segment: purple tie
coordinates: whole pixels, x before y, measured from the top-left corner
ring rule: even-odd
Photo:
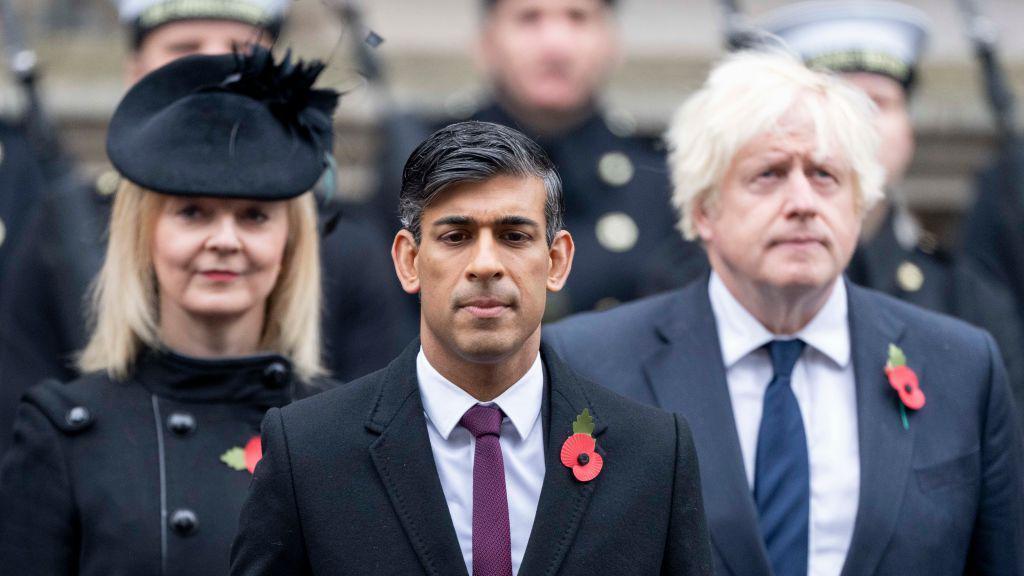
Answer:
[[[512,572],[509,516],[502,454],[499,440],[501,423],[504,415],[500,409],[494,406],[484,406],[478,404],[470,408],[463,416],[459,423],[476,438],[473,474],[472,564],[474,576],[511,576]]]

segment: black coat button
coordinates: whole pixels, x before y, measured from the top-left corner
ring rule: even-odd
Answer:
[[[78,429],[85,427],[91,422],[91,415],[88,409],[82,406],[75,406],[67,412],[65,419],[69,426]]]
[[[288,381],[288,368],[283,364],[279,362],[273,362],[266,367],[263,372],[263,381],[266,386],[272,388],[282,388]]]
[[[185,436],[195,431],[197,425],[195,419],[191,414],[183,412],[173,412],[167,419],[167,426],[170,431],[179,436]]]
[[[194,534],[198,529],[198,519],[195,513],[188,509],[180,509],[173,512],[170,519],[170,525],[173,531],[180,536],[185,537]]]

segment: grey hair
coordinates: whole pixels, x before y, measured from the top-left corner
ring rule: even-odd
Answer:
[[[451,186],[466,182],[481,182],[496,176],[505,175],[522,177],[537,176],[543,181],[546,194],[545,209],[546,239],[549,246],[564,225],[564,205],[561,180],[554,165],[540,146],[520,132],[509,127],[487,122],[467,121],[449,125],[433,133],[413,151],[404,167],[399,202],[399,213],[402,226],[412,233],[416,242],[420,243],[422,232],[422,213],[439,194]]]

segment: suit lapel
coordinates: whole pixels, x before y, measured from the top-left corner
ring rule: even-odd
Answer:
[[[644,369],[659,407],[683,415],[690,425],[698,452],[705,509],[714,546],[731,572],[738,575],[770,573],[767,557],[759,531],[756,512],[746,476],[732,409],[715,321],[708,294],[708,284],[706,276],[704,281],[692,283],[679,294],[657,328],[665,344],[645,361]]]
[[[465,564],[443,492],[431,449],[417,381],[415,361],[419,346],[418,338],[388,367],[379,396],[366,424],[368,429],[381,435],[370,446],[370,454],[404,529],[426,572],[436,576],[456,574],[467,576]]]
[[[607,430],[606,423],[590,403],[573,374],[546,345],[542,345],[541,353],[546,369],[547,381],[543,413],[543,427],[545,435],[545,476],[531,533],[519,573],[520,576],[555,573],[572,545],[592,496],[601,483],[601,475],[589,482],[578,482],[560,460],[561,445],[572,434],[572,423],[585,407],[595,418],[594,436],[599,440],[597,451],[601,453],[600,438]]]
[[[895,392],[891,388],[883,372],[888,355],[888,344],[899,342],[905,326],[896,320],[882,315],[866,290],[847,283],[849,294],[849,317],[856,389],[860,454],[860,485],[858,509],[852,540],[842,574],[848,576],[873,573],[896,526],[911,465],[915,428],[912,414],[908,431],[903,429]],[[914,351],[906,350],[910,366],[921,375],[923,367],[914,364]]]

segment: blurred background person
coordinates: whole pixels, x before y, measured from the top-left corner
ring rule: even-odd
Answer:
[[[991,158],[993,130],[970,45],[963,41],[962,25],[987,33],[1000,32],[999,53],[1006,66],[1008,88],[1021,90],[1024,76],[1024,35],[1012,34],[1012,23],[1024,21],[1024,3],[988,3],[991,27],[958,18],[958,0],[906,0],[932,17],[933,30],[927,56],[917,64],[919,80],[911,108],[916,142],[914,158],[899,188],[924,231],[934,232],[939,246],[952,246],[961,214],[969,208],[972,173]],[[366,72],[343,48],[373,39],[381,69],[385,70],[391,108],[428,118],[463,118],[475,95],[494,92],[487,75],[480,74],[475,49],[487,13],[482,0],[435,0],[429,3],[404,0],[345,1],[289,2],[289,24],[283,29],[283,45],[297,43],[304,53],[327,54],[339,40],[338,19],[326,11],[325,4],[361,7],[364,19],[381,37],[373,37],[357,25],[349,29],[330,69]],[[768,11],[790,3],[784,0],[656,2],[617,0],[612,11],[621,61],[603,82],[599,100],[601,114],[613,131],[656,142],[679,98],[701,84],[710,63],[723,52],[722,7],[730,4],[747,10],[746,21],[757,21]],[[123,89],[122,28],[109,0],[10,0],[37,46],[45,77],[40,87],[65,144],[80,160],[79,167],[91,183],[103,169],[102,141],[108,117]],[[340,196],[357,202],[369,199],[380,188],[393,203],[398,188],[377,185],[377,151],[380,147],[381,93],[357,80],[332,84],[353,87],[335,123],[346,135],[337,148]],[[27,311],[16,323],[0,319],[0,339],[7,328],[28,321],[50,322],[62,305],[51,296],[41,296],[46,305],[21,303],[14,309]],[[71,264],[54,266],[64,274],[33,282],[39,295],[76,285]],[[330,347],[362,354],[374,352],[377,335],[370,327],[346,346]],[[52,334],[77,334],[82,345],[85,339],[80,323],[41,332],[44,346]],[[387,294],[370,294],[382,299],[354,322],[392,310]],[[46,237],[67,235],[83,218],[45,227]],[[324,247],[325,255],[346,221],[364,224],[355,210],[348,210]],[[354,297],[325,298],[328,305],[353,306],[365,285],[360,283]],[[656,257],[656,271],[676,273],[682,266]],[[7,109],[9,84],[0,76],[0,108]],[[38,251],[31,261],[53,260],[56,250]],[[21,280],[0,273],[0,291]],[[15,349],[15,361],[31,363],[29,351]],[[683,256],[680,261],[707,268],[704,259]],[[404,317],[417,317],[415,301],[407,301]],[[355,277],[339,265],[335,277],[342,279]],[[397,156],[399,164],[390,177],[397,181],[405,155]],[[81,248],[72,264],[89,259]],[[397,224],[393,209],[386,217],[389,227]],[[329,360],[335,370],[346,362]],[[345,325],[327,320],[328,329]],[[656,289],[681,285],[680,279]],[[933,276],[922,267],[927,285]],[[367,247],[364,260],[377,253]],[[78,213],[65,201],[67,213]],[[381,320],[380,328],[395,325]]]
[[[958,317],[992,333],[1006,359],[1010,381],[1019,405],[1024,403],[1024,336],[1013,296],[999,280],[974,263],[939,246],[935,236],[924,230],[907,205],[902,185],[915,152],[915,135],[908,110],[918,74],[917,66],[928,40],[928,20],[924,12],[899,2],[817,1],[788,5],[763,17],[764,29],[780,38],[812,67],[834,71],[868,95],[877,107],[876,121],[881,139],[878,158],[886,171],[886,197],[866,214],[858,248],[846,272],[851,281],[923,307]]]
[[[71,170],[51,187],[26,224],[3,272],[3,288],[0,300],[0,437],[0,456],[9,442],[11,424],[18,398],[28,387],[48,377],[67,381],[77,376],[73,355],[86,344],[85,292],[101,266],[112,201],[121,179],[115,170],[105,170],[95,181],[85,178],[81,170]],[[387,251],[378,248],[388,242],[348,205],[332,205],[331,209],[342,213],[323,240],[324,324],[325,357],[330,371],[340,379],[351,379],[381,367],[404,347],[414,329],[394,304],[402,295],[394,278]],[[130,49],[124,61],[124,74],[129,86],[148,73],[180,57],[197,54],[224,54],[254,41],[269,47],[284,29],[288,0],[222,0],[197,3],[189,0],[125,0],[117,4]],[[334,172],[320,184],[320,199],[333,194]]]
[[[9,257],[16,238],[20,237],[23,228],[45,188],[42,169],[29,140],[19,123],[0,120],[0,273],[2,273],[6,261]],[[0,283],[0,300],[6,284]]]
[[[69,161],[62,148],[56,144],[57,134],[43,105],[38,84],[38,57],[27,44],[24,23],[8,1],[0,2],[0,39],[5,52],[6,71],[13,82],[12,89],[0,99],[0,206],[0,279],[5,265],[35,208],[40,202],[49,180],[60,178],[69,168]],[[6,283],[0,281],[0,300]]]
[[[600,99],[609,77],[623,59],[616,5],[613,0],[484,0],[473,57],[490,90],[480,106],[466,117],[420,120],[420,127],[393,126],[381,163],[380,182],[374,203],[386,230],[394,232],[400,226],[394,208],[404,161],[416,144],[436,127],[461,119],[489,121],[517,128],[538,142],[557,166],[564,183],[567,229],[572,231],[579,251],[566,289],[550,297],[546,320],[574,312],[608,307],[639,297],[639,269],[653,249],[674,234],[672,213],[668,210],[669,186],[664,154],[654,139],[637,137],[630,128],[607,118]],[[696,259],[703,260],[703,254],[694,246],[688,246]],[[406,116],[406,123],[418,121]]]
[[[997,22],[981,10],[979,3],[962,0],[963,14],[970,40],[980,67],[986,95],[995,125],[998,147],[994,156],[976,178],[974,203],[965,218],[963,229],[963,246],[966,256],[1006,283],[1016,298],[1018,312],[1024,322],[1024,146],[1018,120],[1016,94],[1019,90],[1019,85],[1015,88],[1003,57],[1008,38],[998,36]]]
[[[121,179],[115,170],[107,170],[91,181],[78,170],[72,169],[46,184],[48,189],[24,225],[25,229],[3,269],[4,288],[0,305],[0,373],[0,457],[10,442],[12,421],[19,397],[25,390],[45,379],[72,380],[77,374],[73,356],[86,344],[86,291],[102,265],[112,201]],[[238,0],[207,4],[200,19],[180,1],[126,0],[117,4],[131,48],[124,61],[124,77],[129,84],[175,58],[195,54],[229,53],[234,47],[257,41],[269,46],[283,23],[285,3],[280,0]]]
[[[0,468],[0,552],[6,574],[226,574],[230,544],[255,463],[260,459],[259,426],[265,411],[329,386],[321,360],[319,320],[321,295],[316,206],[311,190],[322,174],[333,144],[331,121],[339,93],[311,88],[320,64],[276,65],[267,49],[255,46],[250,54],[183,58],[141,79],[116,109],[107,139],[110,159],[123,178],[115,195],[108,247],[93,297],[91,338],[77,361],[84,375],[66,385],[51,379],[30,389],[19,406],[13,443]]]

